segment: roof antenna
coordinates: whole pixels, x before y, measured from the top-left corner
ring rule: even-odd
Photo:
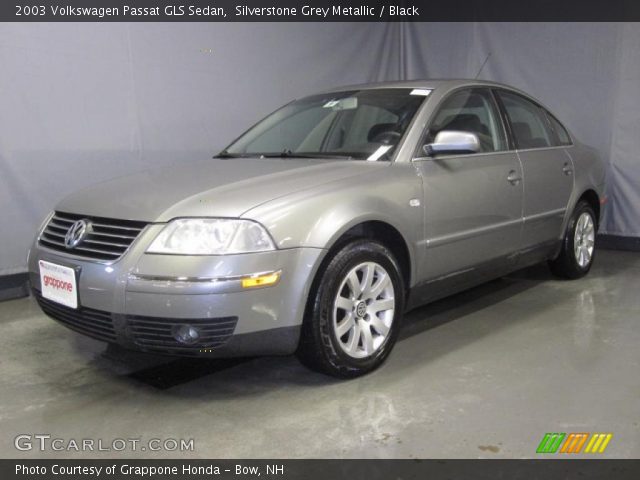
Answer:
[[[475,77],[474,78],[474,79],[478,79],[479,76],[489,59],[492,54],[490,51],[482,64]]]

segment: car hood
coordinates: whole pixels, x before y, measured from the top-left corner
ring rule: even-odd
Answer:
[[[65,198],[57,207],[58,211],[101,217],[158,222],[163,222],[177,217],[200,216],[225,217],[240,217],[243,213],[260,204],[291,193],[360,174],[366,169],[375,168],[374,162],[315,159],[301,159],[236,158],[232,159],[210,159],[150,170],[104,182],[82,190]],[[389,164],[385,163],[376,164],[380,167]]]

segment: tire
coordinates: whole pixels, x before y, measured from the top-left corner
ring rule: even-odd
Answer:
[[[579,201],[568,223],[562,243],[560,254],[554,259],[549,261],[549,266],[552,273],[561,278],[572,279],[580,278],[588,273],[593,263],[595,255],[595,236],[597,229],[597,220],[593,208],[585,201]]]
[[[391,251],[383,245],[372,240],[355,240],[342,247],[329,259],[314,281],[307,304],[297,355],[302,363],[313,370],[340,378],[353,378],[369,373],[381,365],[389,355],[397,339],[404,307],[405,289],[398,264]],[[356,294],[359,289],[363,290],[360,295]]]

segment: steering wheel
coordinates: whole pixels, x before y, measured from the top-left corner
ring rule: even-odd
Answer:
[[[381,143],[385,145],[394,144],[400,140],[402,136],[399,132],[393,131],[384,131],[376,135],[372,140],[373,143]]]

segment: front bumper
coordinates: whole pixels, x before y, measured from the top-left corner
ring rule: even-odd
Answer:
[[[251,355],[289,354],[295,351],[310,286],[324,250],[311,248],[298,248],[259,253],[217,256],[181,256],[145,254],[146,245],[156,234],[161,225],[149,225],[124,256],[115,262],[99,262],[80,258],[40,246],[36,239],[29,256],[30,282],[34,295],[45,313],[70,328],[86,335],[129,348],[167,354],[212,357]],[[41,260],[73,268],[76,272],[80,308],[71,309],[42,298],[38,262]],[[279,282],[272,286],[243,289],[236,280],[240,276],[280,271]],[[197,341],[187,344],[176,341],[176,330],[185,325],[192,326],[199,331]]]

